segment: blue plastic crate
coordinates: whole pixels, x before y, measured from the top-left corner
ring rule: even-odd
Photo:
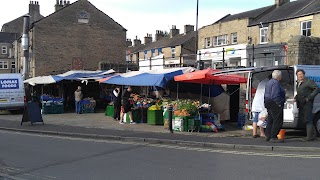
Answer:
[[[240,113],[238,113],[238,115],[237,124],[238,128],[242,128],[245,124],[246,120],[246,114]]]

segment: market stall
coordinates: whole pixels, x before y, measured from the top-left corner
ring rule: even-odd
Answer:
[[[223,113],[225,114],[230,112],[223,109],[218,109],[222,107],[222,103],[228,102],[228,98],[223,97],[227,95],[224,93],[212,99],[214,100],[209,100],[210,104],[206,104],[202,102],[203,93],[202,95],[203,90],[202,85],[207,85],[214,84],[218,85],[225,84],[237,84],[246,83],[246,78],[241,76],[235,75],[213,75],[217,72],[221,71],[213,69],[208,68],[208,69],[197,71],[190,73],[182,74],[184,75],[175,76],[175,81],[179,82],[183,82],[201,84],[200,103],[201,104],[198,108],[199,118],[201,126],[201,130],[203,131],[207,130],[212,131],[218,131],[221,126],[220,120]],[[210,94],[209,95],[209,99],[211,99]],[[202,107],[206,107],[205,109]],[[212,106],[212,108],[209,107]],[[209,91],[210,93],[210,88]]]
[[[139,71],[133,71],[119,75],[108,78],[103,81],[100,80],[101,83],[105,83],[110,84],[131,86],[142,87],[152,87],[156,89],[163,88],[167,86],[168,82],[173,81],[174,76],[194,71],[194,68],[187,67],[185,68],[176,68],[161,70]],[[149,99],[145,97],[140,96],[134,100],[133,116],[136,114],[141,114],[140,119],[143,119],[139,122],[145,122],[146,118],[148,124],[159,125],[163,125],[163,111],[160,104],[156,105],[155,99]],[[107,107],[107,111],[110,111],[111,107]],[[161,99],[162,97],[160,94],[159,96]],[[105,114],[110,114],[109,112]],[[139,113],[135,112],[139,111]]]
[[[49,113],[51,114],[62,113],[66,110],[74,111],[74,92],[77,87],[81,86],[83,90],[84,98],[82,101],[82,112],[87,113],[94,112],[97,104],[97,99],[100,105],[102,101],[99,99],[107,99],[108,97],[105,91],[105,88],[102,88],[98,81],[100,79],[115,75],[115,71],[111,69],[107,71],[69,71],[65,73],[57,75],[45,76],[41,76],[25,80],[24,82],[32,86],[33,94],[37,94],[40,100],[42,105],[43,113]],[[89,82],[91,86],[87,86]],[[109,97],[109,102],[111,99]]]

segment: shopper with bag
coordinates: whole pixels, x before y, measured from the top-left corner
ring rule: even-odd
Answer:
[[[302,140],[306,141],[311,141],[316,140],[317,136],[316,128],[315,127],[313,122],[314,116],[312,112],[313,107],[314,99],[319,92],[319,89],[316,83],[312,80],[305,77],[305,71],[301,69],[296,70],[297,82],[297,88],[296,86],[297,91],[297,95],[295,96],[295,100],[297,104],[297,108],[299,108],[299,116],[303,121],[306,125],[306,127],[307,137]]]
[[[278,135],[283,124],[283,111],[285,100],[285,92],[280,83],[281,78],[282,80],[282,75],[281,71],[275,69],[272,73],[272,79],[270,79],[266,85],[265,91],[264,102],[268,112],[268,118],[266,130],[266,141],[270,141],[275,143],[282,142],[284,141],[282,140],[278,140],[277,135]]]
[[[122,103],[120,119],[119,123],[122,124],[126,123],[125,122],[125,119],[124,114],[129,113],[130,123],[131,124],[135,124],[135,122],[133,122],[132,110],[132,106],[130,102],[131,102],[132,88],[130,86],[123,92],[122,97]]]
[[[255,138],[259,137],[265,138],[265,134],[264,129],[262,126],[259,126],[260,128],[260,136],[257,133],[258,125],[257,124],[259,120],[265,120],[267,112],[266,107],[265,109],[264,101],[265,87],[268,82],[271,78],[271,76],[269,76],[269,77],[263,80],[259,83],[253,100],[252,107],[253,117],[254,115],[253,124],[253,138]],[[261,112],[262,112],[265,111],[265,113],[260,115]],[[262,116],[261,115],[264,115],[264,117]]]

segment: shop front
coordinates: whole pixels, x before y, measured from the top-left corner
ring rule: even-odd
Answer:
[[[215,68],[214,69],[223,67],[223,62],[224,64],[225,62],[224,67],[235,67],[246,66],[247,62],[247,48],[246,44],[237,44],[239,45],[234,45],[219,47],[203,49],[198,50],[198,54],[200,54],[197,59],[199,62],[199,60],[205,63],[204,68],[209,67]]]
[[[247,66],[252,66],[256,67],[265,66],[270,66],[285,65],[286,63],[287,49],[287,45],[285,44],[262,44],[264,45],[248,46],[247,47],[248,58],[248,62]]]

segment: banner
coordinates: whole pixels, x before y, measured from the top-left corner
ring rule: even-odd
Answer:
[[[19,80],[17,79],[0,79],[0,89],[19,89]]]

